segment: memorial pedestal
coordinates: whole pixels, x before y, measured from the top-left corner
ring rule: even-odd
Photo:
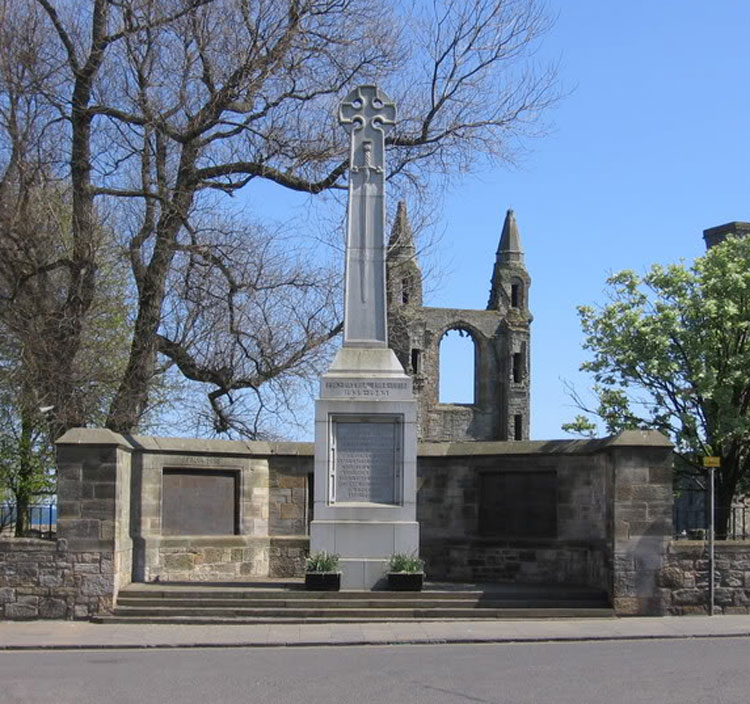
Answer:
[[[369,589],[385,586],[388,561],[393,553],[417,553],[419,546],[419,527],[416,521],[416,402],[413,397],[410,377],[404,373],[393,352],[387,348],[350,348],[341,348],[328,373],[321,378],[320,400],[316,401],[314,519],[311,525],[311,552],[325,550],[339,554],[343,589]]]

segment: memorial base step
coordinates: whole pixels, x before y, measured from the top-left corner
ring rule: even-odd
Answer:
[[[456,585],[429,585],[421,592],[353,591],[327,592],[306,591],[296,583],[281,587],[212,585],[198,584],[132,584],[120,591],[113,614],[94,618],[99,623],[174,623],[178,624],[285,623],[362,623],[384,621],[516,619],[565,618],[605,618],[615,616],[605,594],[598,590],[585,587],[568,587],[536,585],[495,585],[479,588],[462,588]]]

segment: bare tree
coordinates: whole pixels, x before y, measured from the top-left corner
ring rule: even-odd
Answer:
[[[70,247],[66,255],[65,314],[57,331],[64,393],[74,394],[72,367],[80,353],[86,321],[97,297],[96,233],[104,216],[117,230],[127,253],[134,282],[134,318],[128,359],[105,422],[122,433],[135,429],[149,405],[149,392],[165,358],[191,379],[208,384],[218,431],[237,426],[231,403],[247,388],[263,409],[263,389],[274,388],[283,397],[283,381],[309,375],[322,345],[339,330],[331,306],[332,274],[303,267],[303,262],[278,260],[279,245],[252,221],[217,227],[204,213],[223,209],[226,197],[250,188],[259,178],[308,195],[344,189],[347,164],[345,135],[334,122],[335,107],[357,83],[377,82],[399,102],[398,128],[389,136],[390,182],[427,198],[426,178],[470,169],[483,160],[511,160],[515,137],[526,132],[557,95],[552,71],[533,72],[527,60],[548,22],[537,0],[481,0],[435,3],[417,11],[385,0],[93,0],[16,0],[2,11],[33,23],[43,50],[33,53],[33,74],[46,77],[43,86],[28,88],[48,116],[45,129],[55,129],[49,167],[70,182]],[[67,416],[57,423],[60,430],[79,420]],[[252,420],[243,430],[253,436],[260,426]]]
[[[193,232],[194,242],[180,247],[170,274],[170,315],[165,317],[158,339],[159,351],[173,362],[185,378],[210,385],[209,398],[213,430],[219,432],[238,431],[251,438],[269,434],[268,422],[294,409],[296,404],[290,394],[316,375],[327,354],[323,344],[339,332],[338,273],[328,268],[315,266],[294,241],[277,232],[268,232],[258,227],[249,231],[240,224],[234,225],[225,218]],[[241,402],[243,390],[249,390],[250,404]]]

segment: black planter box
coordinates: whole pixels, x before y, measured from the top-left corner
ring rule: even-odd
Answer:
[[[424,573],[390,572],[387,574],[388,580],[388,588],[392,591],[421,591],[423,586],[424,577]]]
[[[319,591],[340,591],[341,572],[332,573],[308,572],[305,575],[305,586],[306,590]]]

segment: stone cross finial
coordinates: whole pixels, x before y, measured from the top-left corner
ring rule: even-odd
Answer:
[[[375,347],[387,347],[385,292],[385,135],[395,124],[396,106],[377,86],[366,85],[355,88],[339,106],[339,121],[351,136],[344,323],[344,346]]]

